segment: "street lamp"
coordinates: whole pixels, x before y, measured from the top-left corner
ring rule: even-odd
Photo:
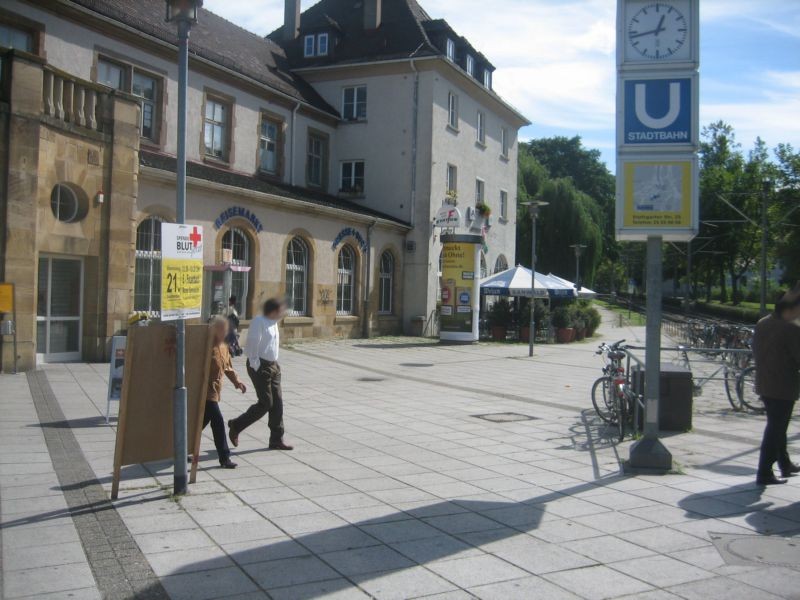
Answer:
[[[580,260],[583,250],[588,246],[581,244],[574,244],[569,246],[574,249],[576,260],[576,269],[575,286],[578,292],[581,290],[580,269]]]
[[[190,29],[197,20],[199,8],[203,5],[203,0],[166,0],[166,21],[176,23],[178,31],[178,107],[177,140],[176,195],[176,224],[185,224],[186,194],[186,134],[188,71],[188,46]],[[181,319],[176,322],[176,380],[173,397],[174,486],[174,495],[181,495],[187,493],[188,481],[187,456],[187,392],[185,382],[185,322]]]
[[[535,330],[535,278],[536,256],[536,222],[540,208],[550,204],[547,202],[534,199],[530,201],[522,204],[528,208],[528,212],[531,218],[532,236],[531,259],[531,287],[530,310],[529,335],[529,357],[533,357],[534,350]]]

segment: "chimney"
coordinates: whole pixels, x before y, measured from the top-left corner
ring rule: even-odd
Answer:
[[[301,9],[301,0],[285,0],[284,33],[284,41],[291,41],[297,38],[299,34]]]
[[[364,26],[365,30],[374,30],[379,28],[381,24],[382,0],[364,0]]]

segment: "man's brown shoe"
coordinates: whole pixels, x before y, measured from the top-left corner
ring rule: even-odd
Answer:
[[[268,446],[270,450],[276,450],[289,451],[293,450],[293,446],[287,444],[281,441],[277,443],[272,443]]]
[[[229,438],[231,443],[234,447],[238,447],[238,432],[233,428],[232,421],[228,420],[229,434]]]

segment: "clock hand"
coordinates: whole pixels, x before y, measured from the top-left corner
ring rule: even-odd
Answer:
[[[655,31],[655,32],[656,37],[660,32],[667,30],[663,26],[665,19],[666,15],[662,15],[658,25]]]
[[[629,38],[632,39],[648,35],[653,35],[653,34],[657,35],[659,32],[658,28],[654,30],[629,35]]]

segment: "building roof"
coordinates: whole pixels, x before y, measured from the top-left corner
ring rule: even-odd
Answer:
[[[270,40],[250,32],[207,10],[201,9],[197,24],[192,27],[190,53],[224,67],[272,88],[281,93],[337,117],[339,113],[325,101],[306,81],[292,72],[283,48]],[[177,46],[177,29],[175,25],[165,22],[165,0],[62,0],[64,4],[78,6],[173,45]]]
[[[328,194],[264,179],[260,177],[217,168],[201,163],[187,161],[187,176],[215,183],[277,196],[328,208],[343,210],[357,214],[393,222],[409,228],[407,223],[390,215],[368,208],[357,203]],[[139,154],[141,165],[175,174],[177,161],[175,157],[142,149]]]
[[[287,56],[294,67],[361,62],[398,59],[413,56],[431,56],[442,54],[431,42],[421,24],[431,18],[415,0],[382,0],[381,27],[372,31],[364,31],[363,5],[365,0],[321,0],[301,13],[300,28],[301,34],[296,40],[284,41],[284,26],[277,29],[267,37],[285,48]],[[334,30],[340,34],[333,53],[327,57],[319,57],[311,60],[303,58],[303,45],[302,34],[329,27],[331,23],[335,24]]]

